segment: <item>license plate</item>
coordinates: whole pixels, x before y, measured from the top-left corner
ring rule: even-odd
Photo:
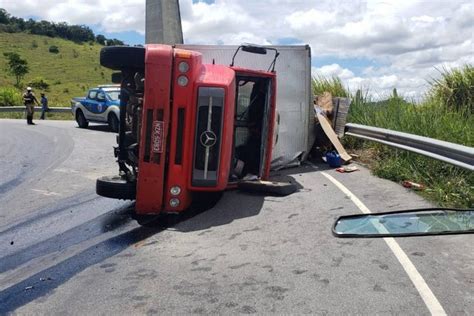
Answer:
[[[163,151],[164,123],[163,121],[154,121],[153,126],[153,136],[152,149],[153,153],[162,153]]]

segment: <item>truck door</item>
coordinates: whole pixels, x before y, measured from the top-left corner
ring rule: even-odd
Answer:
[[[274,100],[273,90],[274,78],[270,77],[261,77],[239,74],[237,77],[237,89],[236,106],[234,126],[234,161],[240,161],[241,169],[233,175],[239,178],[243,177],[248,174],[259,176],[264,178],[268,176],[268,169],[270,162],[272,141],[273,134]]]

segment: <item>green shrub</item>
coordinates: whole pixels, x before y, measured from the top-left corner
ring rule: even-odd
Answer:
[[[431,101],[438,103],[450,110],[460,111],[469,115],[474,112],[474,67],[468,64],[463,67],[458,69],[447,70],[445,69],[441,70],[441,77],[437,79],[433,79],[431,82],[431,89],[428,94]]]
[[[22,105],[22,96],[20,92],[16,89],[7,87],[2,87],[4,88],[0,88],[0,106],[17,106]]]
[[[59,48],[57,46],[53,45],[49,47],[49,52],[51,53],[55,53],[55,54],[59,53]]]
[[[43,78],[42,77],[39,77],[35,78],[28,83],[28,85],[37,89],[42,90],[49,91],[50,84]]]

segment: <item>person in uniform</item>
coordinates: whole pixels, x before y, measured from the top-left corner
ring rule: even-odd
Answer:
[[[26,112],[27,124],[30,125],[36,125],[33,122],[34,108],[35,102],[38,106],[40,104],[39,103],[32,91],[32,87],[27,87],[26,91],[23,95],[23,100],[26,107]]]

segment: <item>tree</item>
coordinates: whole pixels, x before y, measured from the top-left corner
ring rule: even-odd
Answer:
[[[96,36],[96,40],[99,44],[104,45],[105,45],[105,43],[106,39],[104,35],[100,34]]]
[[[29,72],[29,68],[28,64],[26,60],[21,58],[19,54],[11,52],[6,52],[8,53],[4,53],[4,55],[7,59],[8,68],[7,71],[14,76],[15,76],[16,80],[15,86],[18,87],[20,86],[21,79]]]
[[[9,24],[10,16],[10,15],[5,9],[1,8],[0,9],[0,24]]]

